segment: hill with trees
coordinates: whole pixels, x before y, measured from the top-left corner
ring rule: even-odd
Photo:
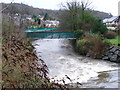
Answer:
[[[39,15],[44,16],[47,12],[49,15],[50,16],[53,18],[58,19],[58,16],[61,11],[62,10],[57,10],[45,9],[35,8],[31,6],[21,3],[14,3],[10,4],[10,5],[5,3],[1,3],[0,4],[2,4],[3,9],[4,8],[8,6],[9,5],[9,7],[2,12],[5,14],[9,14],[7,13],[11,14],[15,14],[18,13],[22,15],[24,14],[28,15],[32,15],[30,16],[35,15]],[[107,18],[113,16],[111,14],[103,12],[92,10],[89,11],[95,16],[101,19]]]

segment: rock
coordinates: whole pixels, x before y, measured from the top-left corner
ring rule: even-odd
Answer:
[[[111,58],[114,54],[115,53],[108,53],[108,57]]]
[[[117,55],[118,55],[119,51],[117,50],[113,53]]]
[[[87,53],[86,56],[89,57],[90,57],[89,53]]]
[[[120,51],[120,47],[118,50]]]
[[[114,46],[113,44],[112,46],[110,46],[109,50],[115,47]]]
[[[114,48],[110,50],[110,52],[114,52],[118,49],[116,48]]]
[[[109,60],[115,62],[120,62],[120,47],[119,49],[117,45],[112,45],[105,54],[102,59],[105,60]]]
[[[101,59],[106,60],[110,59],[109,58],[108,56],[105,56]]]
[[[108,56],[108,54],[111,52],[108,51],[103,55]]]
[[[113,55],[110,59],[110,61],[118,62],[117,61],[118,56],[117,55]]]
[[[120,63],[120,58],[119,56],[117,62]]]
[[[120,57],[120,50],[117,55]]]

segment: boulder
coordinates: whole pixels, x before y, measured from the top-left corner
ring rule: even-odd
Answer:
[[[109,60],[115,62],[120,62],[120,47],[119,49],[117,45],[112,45],[105,54],[102,58],[104,60]]]
[[[109,52],[113,52],[114,53],[117,49],[118,48],[113,48],[109,50],[111,51]]]
[[[110,61],[117,62],[117,60],[118,56],[116,55],[112,55],[114,56],[110,57]]]
[[[108,56],[105,56],[101,59],[106,60],[110,59],[109,58]]]

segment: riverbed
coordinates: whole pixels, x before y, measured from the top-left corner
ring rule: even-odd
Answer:
[[[37,55],[40,59],[41,57],[47,65],[49,70],[49,74],[48,74],[51,79],[51,81],[54,81],[63,84],[64,82],[60,80],[65,80],[65,84],[74,83],[74,84],[79,82],[79,83],[83,84],[78,86],[78,87],[83,88],[118,88],[118,65],[119,64],[108,61],[100,60],[96,59],[92,59],[88,57],[81,56],[79,55],[75,52],[70,44],[69,40],[65,39],[38,39],[40,40],[36,40],[33,42],[32,43],[35,48]]]

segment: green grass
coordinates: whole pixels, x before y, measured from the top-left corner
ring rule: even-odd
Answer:
[[[120,44],[120,35],[118,36],[114,39],[105,39],[105,41],[110,43],[113,44]]]

